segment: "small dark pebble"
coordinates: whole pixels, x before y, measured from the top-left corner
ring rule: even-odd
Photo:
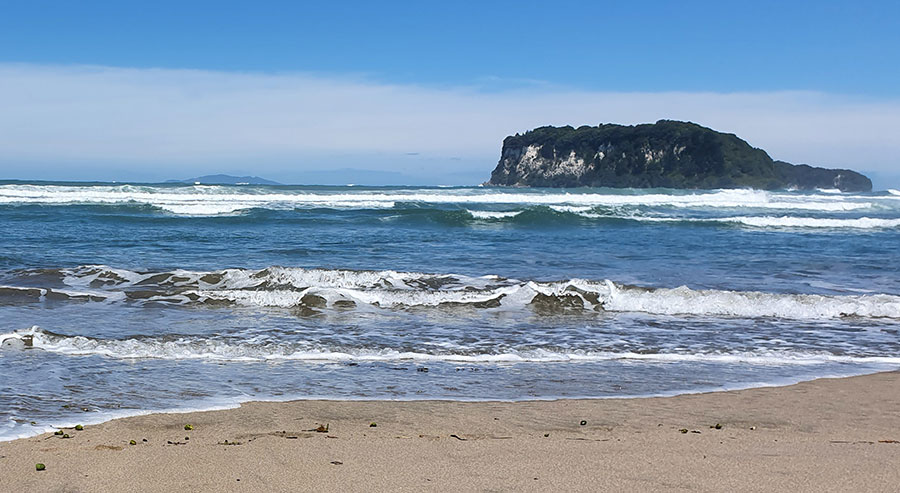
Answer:
[[[583,426],[587,425],[587,421],[586,420],[582,420],[580,423],[581,426]]]
[[[341,465],[344,463],[340,461],[331,461],[331,464],[336,465]]]

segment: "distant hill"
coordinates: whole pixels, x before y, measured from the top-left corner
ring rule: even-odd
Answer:
[[[656,123],[631,126],[608,124],[575,128],[546,126],[504,139],[500,160],[486,185],[541,187],[583,187],[676,188],[839,189],[843,191],[871,191],[872,182],[862,174],[847,169],[827,169],[775,161],[764,151],[753,147],[733,134],[722,133],[690,122],[662,120]]]
[[[213,175],[208,175],[182,180],[169,180],[165,183],[186,183],[195,184],[193,183],[208,184],[233,185],[247,184],[252,185],[280,185],[280,183],[254,176],[241,176],[241,177],[222,174],[217,174]]]

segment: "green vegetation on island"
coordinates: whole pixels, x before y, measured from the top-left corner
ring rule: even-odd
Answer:
[[[504,139],[500,161],[486,184],[498,186],[561,187],[695,188],[700,189],[733,188],[780,189],[839,189],[843,191],[869,191],[873,186],[868,178],[854,171],[842,169],[826,169],[775,161],[762,149],[755,148],[733,134],[726,134],[688,122],[662,120],[656,123],[631,126],[605,124],[594,127],[542,127]]]

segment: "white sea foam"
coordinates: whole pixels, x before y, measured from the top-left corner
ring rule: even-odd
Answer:
[[[466,211],[476,219],[500,219],[514,217],[520,214],[523,211],[488,211],[470,210]]]
[[[887,294],[834,296],[803,294],[784,294],[714,290],[693,290],[684,286],[672,289],[620,288],[610,282],[610,295],[603,305],[604,309],[611,311],[638,312],[666,315],[720,316],[750,318],[772,317],[792,319],[823,319],[843,317],[873,317],[900,318],[900,297]]]
[[[495,204],[528,206],[539,205],[563,207],[636,206],[665,206],[683,208],[744,208],[823,211],[837,212],[871,208],[875,197],[845,195],[780,193],[751,190],[724,190],[683,194],[615,192],[601,193],[539,192],[510,192],[484,188],[427,190],[417,189],[374,191],[324,191],[272,189],[244,187],[209,186],[171,187],[121,185],[107,186],[19,185],[0,185],[0,204],[147,204],[176,214],[189,215],[230,214],[251,208],[285,209],[317,207],[347,209],[391,208],[405,202],[437,204]]]
[[[614,216],[606,214],[583,213],[584,217],[599,218],[616,218],[627,219],[642,222],[682,222],[705,223],[724,223],[739,224],[759,228],[792,228],[845,229],[890,229],[900,227],[900,218],[872,218],[868,217],[852,218],[819,218],[796,216],[740,216],[701,218],[679,217],[645,216],[630,215],[626,216]]]
[[[900,190],[892,189],[888,189],[888,192],[892,195],[896,196],[900,196]]]
[[[844,228],[859,229],[886,229],[900,227],[900,218],[892,218],[888,219],[863,217],[851,219],[833,218],[816,218],[785,216],[777,217],[763,216],[759,217],[753,216],[739,217],[716,218],[715,222],[737,223],[760,228],[772,227],[777,228],[817,228],[840,229]]]
[[[593,207],[589,206],[573,206],[559,205],[550,206],[550,208],[558,212],[565,212],[569,213],[582,214],[592,210]]]
[[[114,302],[120,301],[134,289],[140,294],[134,299],[186,304],[223,301],[247,306],[284,307],[307,306],[315,309],[365,307],[389,308],[428,307],[458,304],[493,310],[520,310],[530,306],[615,312],[639,312],[668,315],[756,318],[823,319],[846,317],[871,317],[900,318],[900,297],[887,294],[846,295],[840,296],[717,290],[697,290],[684,286],[673,288],[646,288],[620,285],[608,280],[598,281],[575,279],[553,282],[521,281],[491,275],[476,277],[453,274],[429,274],[413,272],[336,270],[275,267],[260,270],[232,269],[211,272],[182,270],[142,273],[102,266],[83,266],[78,268],[61,270],[63,281],[74,289],[56,291]],[[14,288],[37,293],[41,288]]]
[[[304,347],[296,344],[267,344],[237,343],[205,338],[183,338],[168,340],[150,338],[115,340],[92,339],[78,336],[66,336],[48,333],[36,327],[0,335],[0,348],[7,340],[29,338],[34,349],[75,356],[93,355],[121,359],[141,359],[243,361],[371,362],[436,362],[484,364],[546,363],[624,361],[641,361],[651,363],[688,363],[695,362],[764,365],[817,365],[831,363],[881,364],[900,365],[900,357],[887,356],[841,355],[819,352],[758,350],[754,351],[688,352],[664,352],[652,353],[574,350],[570,351],[535,349],[487,353],[458,352],[452,353],[401,351],[390,349],[336,349]]]

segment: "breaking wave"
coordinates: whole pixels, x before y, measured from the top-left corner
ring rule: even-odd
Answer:
[[[759,228],[803,228],[826,229],[891,229],[900,227],[900,218],[872,218],[868,217],[852,218],[823,218],[788,216],[775,217],[771,216],[743,216],[708,218],[685,218],[642,216],[631,216],[626,219],[638,221],[655,222],[720,223],[735,224]]]
[[[7,298],[41,301],[48,299],[69,299],[88,302],[156,304],[187,306],[211,306],[224,305],[297,309],[308,315],[329,310],[367,309],[408,309],[434,307],[464,307],[499,311],[529,309],[541,312],[552,311],[635,312],[663,315],[755,318],[822,319],[849,317],[900,318],[900,296],[886,294],[854,295],[784,294],[752,291],[700,290],[684,286],[673,288],[648,288],[619,284],[609,280],[572,279],[552,282],[503,278],[493,275],[476,277],[453,274],[430,274],[411,272],[338,270],[273,267],[259,270],[231,269],[216,271],[196,271],[138,272],[101,266],[83,266],[70,269],[19,270],[14,281],[27,286],[40,282],[51,286],[41,287],[0,286],[0,302]]]
[[[62,205],[138,205],[152,206],[176,215],[199,216],[231,214],[252,209],[266,209],[283,210],[317,208],[346,209],[389,209],[405,203],[466,206],[475,205],[514,205],[522,207],[541,206],[569,208],[617,207],[738,208],[840,212],[872,208],[880,197],[860,195],[813,194],[748,190],[718,190],[694,193],[623,190],[604,190],[587,192],[563,191],[508,191],[486,188],[432,189],[324,189],[312,187],[214,186],[205,185],[183,186],[149,185],[56,185],[0,184],[0,204],[15,205],[31,204]],[[473,215],[482,214],[487,218],[496,217],[497,212],[477,211]]]
[[[152,359],[230,361],[383,362],[439,362],[468,364],[487,363],[553,363],[628,360],[657,363],[693,362],[764,365],[813,365],[835,363],[900,364],[900,357],[843,355],[819,352],[760,350],[756,351],[725,351],[692,353],[666,352],[600,351],[545,349],[511,350],[495,353],[402,351],[392,349],[338,348],[317,347],[303,343],[264,343],[228,341],[205,337],[138,337],[123,339],[100,339],[58,334],[33,327],[0,335],[0,349],[38,349],[54,353],[77,356],[96,355],[119,359]]]

